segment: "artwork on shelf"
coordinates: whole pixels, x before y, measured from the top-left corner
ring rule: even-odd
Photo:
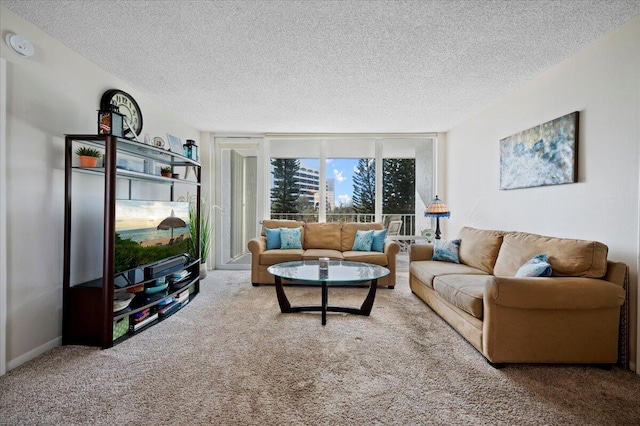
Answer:
[[[159,148],[165,148],[165,144],[164,140],[160,137],[154,137],[153,140],[153,145]]]
[[[577,179],[578,134],[579,112],[576,111],[500,140],[500,190],[575,183]]]
[[[167,138],[169,145],[170,150],[174,153],[177,154],[184,156],[184,150],[182,144],[181,139],[175,136],[168,134],[167,133]]]

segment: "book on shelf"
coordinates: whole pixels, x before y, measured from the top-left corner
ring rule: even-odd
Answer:
[[[175,300],[179,303],[181,303],[189,299],[189,293],[188,289],[180,293],[175,296]]]
[[[189,276],[189,272],[186,270],[181,270],[183,271],[173,273],[168,276],[167,278],[173,281],[179,281]]]
[[[153,313],[143,320],[137,323],[132,324],[129,328],[133,331],[136,331],[157,319],[158,319],[158,313]]]
[[[175,301],[171,302],[173,303],[160,307],[157,311],[158,313],[161,317],[166,316],[172,313],[181,307],[179,303]]]

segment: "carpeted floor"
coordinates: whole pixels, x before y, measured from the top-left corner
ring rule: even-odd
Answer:
[[[202,294],[176,315],[109,350],[80,347],[59,347],[0,377],[0,425],[111,425],[131,422],[162,425],[312,425],[375,424],[422,425],[430,424],[543,425],[640,425],[640,376],[617,368],[607,371],[591,366],[511,365],[499,370],[491,368],[480,354],[409,291],[406,272],[401,272],[396,290],[380,289],[370,317],[331,313],[324,328],[317,313],[279,314],[273,286],[251,287],[249,271],[213,271],[202,284]],[[367,290],[338,288],[329,290],[329,303],[359,305]],[[294,303],[319,301],[319,288],[286,288]]]

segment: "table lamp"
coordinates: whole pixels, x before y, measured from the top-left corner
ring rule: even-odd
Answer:
[[[446,204],[441,200],[440,200],[436,194],[435,200],[434,198],[431,203],[425,211],[424,216],[427,217],[436,217],[436,224],[435,239],[440,239],[441,234],[439,224],[439,218],[443,217],[450,218],[450,211]]]

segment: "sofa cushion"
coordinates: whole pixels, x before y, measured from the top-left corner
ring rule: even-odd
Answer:
[[[481,270],[493,275],[493,271],[503,239],[504,232],[500,231],[475,229],[470,227],[463,227],[458,236],[461,241],[459,252],[460,262]]]
[[[443,275],[436,277],[433,281],[433,287],[435,291],[447,301],[459,308],[479,319],[483,319],[483,297],[485,285],[493,281],[493,276],[487,275]]]
[[[385,240],[387,233],[387,229],[382,229],[384,230],[374,230],[372,248],[371,246],[371,251],[384,252],[384,248]]]
[[[275,250],[269,250],[262,252],[259,257],[259,261],[260,265],[265,265],[270,266],[279,263],[293,261],[301,261],[304,250],[300,249],[277,249]]]
[[[362,251],[367,252],[371,251],[371,247],[373,243],[373,235],[374,231],[372,230],[365,231],[361,230],[357,230],[352,249],[354,251]]]
[[[306,249],[329,249],[341,251],[341,225],[338,223],[307,223],[305,226],[304,243],[303,247]]]
[[[288,228],[294,228],[303,227],[302,232],[301,230],[302,234],[301,238],[304,243],[304,222],[301,221],[289,220],[266,219],[262,221],[262,228],[261,235],[266,236],[265,228],[274,229],[278,229],[283,227]]]
[[[268,250],[277,249],[281,248],[281,239],[280,228],[273,228],[275,229],[268,228],[264,228],[263,230],[265,234],[266,238],[266,249]]]
[[[386,254],[375,251],[364,252],[360,251],[346,251],[348,252],[343,252],[344,260],[349,261],[359,262],[363,262],[377,265],[382,266],[387,266],[388,262],[388,258]]]
[[[437,261],[441,261],[455,263],[460,263],[459,256],[459,248],[461,240],[441,240],[437,239],[435,242],[434,249],[432,260]]]
[[[322,257],[326,257],[332,260],[344,260],[343,253],[337,250],[325,249],[306,249],[303,254],[303,260],[317,260]]]
[[[477,275],[487,275],[487,273],[481,270],[463,264],[459,264],[435,261],[428,260],[426,261],[411,261],[409,266],[411,275],[412,274],[427,286],[433,288],[433,279],[438,276],[454,274]]]
[[[608,249],[606,245],[593,241],[558,238],[520,232],[507,232],[504,237],[494,269],[494,275],[499,276],[514,276],[519,268],[528,260],[541,253],[546,253],[552,268],[552,276],[570,276],[592,278],[601,278],[606,274]]]
[[[519,268],[515,275],[517,277],[549,277],[552,273],[552,269],[550,265],[546,254],[541,254],[532,258]]]
[[[302,249],[302,241],[301,237],[302,227],[297,228],[280,228],[281,245],[280,249]]]
[[[354,243],[355,237],[357,230],[381,230],[385,227],[380,223],[377,222],[373,223],[362,223],[350,222],[342,224],[341,235],[341,241],[339,250],[344,252],[351,251]]]

